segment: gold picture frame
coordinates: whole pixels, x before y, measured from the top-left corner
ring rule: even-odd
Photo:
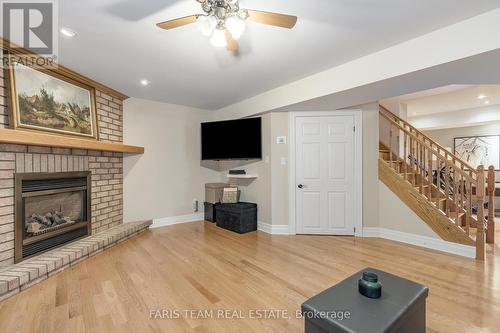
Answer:
[[[77,136],[98,140],[99,136],[97,117],[96,96],[95,88],[87,85],[71,77],[59,73],[57,69],[35,68],[19,63],[11,64],[6,70],[8,81],[10,127],[16,130],[39,131],[55,133],[67,136]]]

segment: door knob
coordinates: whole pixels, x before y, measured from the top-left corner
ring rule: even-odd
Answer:
[[[301,189],[305,186],[303,184],[299,184],[298,187],[300,189]]]

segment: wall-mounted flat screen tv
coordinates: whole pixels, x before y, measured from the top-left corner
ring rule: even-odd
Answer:
[[[226,121],[201,123],[201,136],[202,160],[226,160],[249,159],[262,159],[261,118],[249,118],[245,119]]]

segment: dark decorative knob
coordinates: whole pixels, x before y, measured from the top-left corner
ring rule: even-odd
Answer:
[[[369,272],[363,272],[362,278],[358,282],[358,289],[361,294],[369,298],[376,299],[381,297],[381,292],[382,286],[378,280],[378,276],[376,274]]]
[[[298,187],[300,189],[301,189],[305,186],[303,184],[299,184]]]

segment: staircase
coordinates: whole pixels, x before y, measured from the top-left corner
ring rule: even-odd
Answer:
[[[490,166],[486,171],[483,165],[475,168],[453,154],[405,121],[380,105],[379,179],[387,186],[435,232],[444,240],[452,242],[476,247],[476,259],[485,260],[485,243],[495,244],[494,204],[495,176],[494,166]]]

